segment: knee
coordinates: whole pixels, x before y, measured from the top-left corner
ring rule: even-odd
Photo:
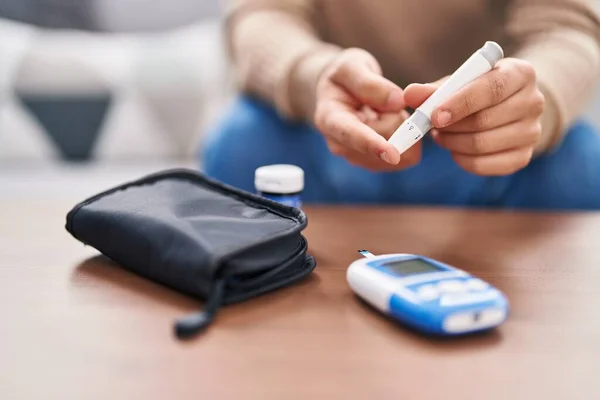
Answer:
[[[541,160],[539,167],[547,167],[546,182],[553,187],[552,193],[554,198],[547,200],[559,208],[570,209],[592,209],[596,210],[600,209],[600,134],[595,127],[581,120],[572,126],[559,149],[555,153],[548,156],[546,160]]]
[[[252,178],[249,171],[251,162],[250,158],[260,156],[263,152],[260,147],[266,140],[265,136],[270,135],[274,124],[273,117],[267,109],[251,99],[242,97],[237,99],[228,108],[217,123],[207,133],[206,138],[203,142],[199,154],[201,168],[205,174],[223,182],[247,190],[251,190]]]
[[[219,121],[208,132],[202,147],[201,157],[203,162],[209,167],[223,159],[229,159],[232,157],[242,157],[250,148],[255,147],[262,141],[260,136],[270,133],[267,125],[273,125],[272,117],[268,111],[252,100],[243,97],[237,99],[226,111],[221,117]]]
[[[572,139],[574,148],[571,155],[572,171],[572,179],[581,181],[582,191],[582,202],[587,209],[600,210],[600,132],[596,127],[584,122],[575,125],[570,131],[568,139]]]
[[[253,190],[254,170],[261,165],[285,162],[290,155],[298,151],[297,147],[306,145],[305,141],[312,135],[307,125],[294,125],[280,118],[273,108],[257,100],[245,97],[240,97],[230,106],[221,119],[207,135],[200,154],[202,169],[207,175],[237,187],[247,190]]]
[[[600,133],[596,127],[584,121],[580,121],[573,125],[567,134],[563,143],[562,148],[558,151],[557,158],[561,161],[556,163],[556,168],[566,169],[572,177],[580,176],[590,184],[596,186],[600,184]]]

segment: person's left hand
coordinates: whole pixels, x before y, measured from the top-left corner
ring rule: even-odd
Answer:
[[[535,147],[541,137],[541,116],[544,109],[544,97],[536,85],[536,74],[532,65],[525,61],[513,58],[506,58],[499,61],[494,69],[470,83],[441,103],[433,112],[431,120],[434,127],[431,133],[437,143],[450,151],[455,162],[464,169],[474,174],[487,176],[511,174],[527,166],[532,158]],[[405,90],[406,105],[416,110],[448,77],[432,84],[411,84]]]

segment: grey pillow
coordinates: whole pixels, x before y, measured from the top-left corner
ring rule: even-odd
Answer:
[[[220,16],[220,5],[219,0],[0,0],[0,18],[10,19],[46,28],[120,32],[126,32],[161,30],[178,27],[204,19]]]
[[[86,30],[93,30],[97,29],[91,10],[95,0],[0,0],[0,17],[34,25],[46,28],[62,28]]]

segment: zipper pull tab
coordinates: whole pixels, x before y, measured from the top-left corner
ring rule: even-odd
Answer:
[[[184,317],[176,321],[175,328],[175,333],[179,339],[183,339],[191,337],[202,331],[208,327],[211,323],[215,316],[203,311],[200,312],[194,313]]]
[[[213,321],[217,311],[221,305],[223,299],[225,283],[225,278],[221,278],[216,281],[203,310],[186,316],[177,320],[174,327],[176,336],[180,339],[184,339],[192,337],[209,327]]]

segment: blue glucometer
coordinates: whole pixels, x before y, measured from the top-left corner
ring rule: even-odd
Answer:
[[[380,311],[415,329],[424,333],[447,336],[453,336],[487,330],[497,327],[506,320],[509,309],[507,298],[502,292],[488,283],[461,270],[438,261],[417,255],[407,254],[391,254],[375,256],[365,250],[360,250],[365,258],[358,259],[350,265],[347,271],[347,280],[352,290],[360,297]]]

